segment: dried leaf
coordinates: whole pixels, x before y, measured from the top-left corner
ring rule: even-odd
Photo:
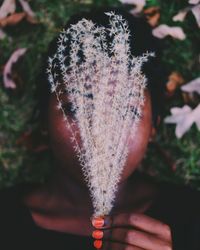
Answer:
[[[143,6],[144,7],[146,3],[146,1],[144,0],[120,0],[121,3],[126,4],[134,5],[139,6]]]
[[[152,30],[152,34],[156,37],[157,37],[161,39],[167,36],[168,35],[172,36],[172,37],[180,40],[184,40],[186,37],[186,36],[182,28],[180,27],[171,27],[165,24],[162,24]]]
[[[165,118],[164,121],[166,123],[175,123],[176,125],[175,133],[177,138],[181,138],[191,127],[194,124],[192,123],[196,123],[197,126],[200,131],[200,104],[193,110],[187,105],[185,105],[181,108],[175,107],[170,110],[172,115]]]
[[[160,13],[156,13],[156,14],[149,18],[148,19],[148,23],[153,27],[157,26],[160,18]]]
[[[26,17],[26,13],[22,12],[20,13],[16,13],[9,16],[0,20],[0,27],[3,27],[17,24],[18,23],[23,19]]]
[[[16,8],[16,1],[14,0],[4,0],[4,1],[0,9],[0,19],[5,18],[7,15],[12,14],[15,12]]]
[[[150,7],[144,10],[144,13],[147,19],[147,22],[153,27],[157,26],[158,24],[158,22],[160,18],[160,8],[156,6],[152,7]]]
[[[26,48],[21,48],[19,49],[18,49],[14,52],[13,53],[6,64],[3,71],[3,76],[4,84],[5,88],[12,88],[12,89],[16,88],[16,84],[15,83],[12,79],[11,77],[12,73],[12,69],[13,65],[14,64],[18,61],[20,57],[24,55],[27,50]]]
[[[154,15],[155,13],[160,11],[160,7],[156,6],[152,6],[152,7],[145,8],[145,10],[143,11],[145,15]]]
[[[170,96],[173,95],[178,86],[182,85],[184,82],[184,80],[182,76],[179,72],[178,72],[175,71],[171,73],[168,78],[168,83],[167,81],[166,87],[167,91]]]
[[[188,92],[198,92],[196,93],[200,94],[200,77],[197,78],[189,82],[181,87],[181,90]]]

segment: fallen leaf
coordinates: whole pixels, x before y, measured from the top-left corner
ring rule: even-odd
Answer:
[[[200,0],[189,0],[189,4],[198,4],[200,1]]]
[[[0,19],[5,18],[7,15],[12,14],[15,12],[16,8],[16,1],[14,0],[4,0],[3,4],[1,5],[0,12]]]
[[[131,10],[130,11],[131,14],[134,15],[139,13],[142,12],[143,9],[146,3],[146,0],[120,0],[121,3],[125,4],[136,5],[134,6],[136,7]]]
[[[4,84],[5,88],[12,88],[12,89],[16,88],[16,84],[15,83],[12,79],[11,77],[12,73],[12,68],[14,64],[18,61],[20,57],[24,55],[27,50],[26,48],[20,48],[13,52],[13,53],[7,62],[4,68],[3,72],[3,76]]]
[[[180,73],[175,71],[171,73],[168,78],[168,82],[166,83],[166,87],[168,95],[171,96],[173,95],[178,86],[182,85],[184,83],[184,79]]]
[[[194,124],[192,123],[196,123],[198,129],[200,130],[200,103],[196,108],[192,110],[188,105],[184,105],[182,108],[174,107],[170,109],[172,115],[171,116],[167,116],[164,120],[165,123],[175,123],[176,125],[175,134],[177,138],[181,138],[191,127]]]
[[[143,11],[147,20],[148,23],[153,27],[157,26],[158,24],[158,22],[160,18],[160,8],[156,6],[152,6],[154,7],[150,7],[146,9]]]
[[[23,19],[26,17],[26,13],[22,12],[20,13],[16,13],[9,16],[0,20],[0,25],[1,29],[2,27],[14,25],[18,23]]]
[[[200,77],[197,78],[189,82],[181,87],[181,90],[188,92],[198,92],[196,93],[200,94]]]
[[[162,24],[152,30],[152,34],[156,37],[157,37],[161,39],[169,35],[173,37],[174,38],[181,40],[183,40],[187,37],[186,36],[182,28],[180,27],[169,27],[169,26],[165,24]]]
[[[24,0],[19,0],[20,3],[24,12],[27,14],[27,20],[32,23],[37,23],[38,21],[36,20],[36,16],[34,12],[32,10],[28,2]]]

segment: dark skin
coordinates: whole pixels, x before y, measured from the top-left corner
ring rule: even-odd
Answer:
[[[88,188],[82,174],[81,169],[70,139],[71,134],[65,125],[61,110],[57,109],[57,100],[55,94],[51,94],[48,107],[48,129],[51,145],[54,155],[56,169],[55,173],[48,182],[35,188],[24,197],[23,201],[30,211],[34,222],[40,227],[52,230],[80,235],[91,236],[93,229],[90,219],[93,209]],[[103,249],[122,250],[172,250],[172,240],[170,227],[162,222],[152,218],[143,214],[152,204],[158,195],[158,188],[156,184],[152,182],[139,179],[135,179],[131,181],[131,177],[134,172],[143,158],[153,130],[151,100],[148,90],[145,90],[145,96],[146,100],[143,109],[143,116],[136,134],[134,140],[129,140],[129,152],[126,164],[119,183],[114,206],[109,216],[106,217],[106,224],[104,228],[103,245]],[[67,114],[68,118],[71,119],[71,114]],[[77,139],[80,143],[80,138],[78,134]],[[63,101],[68,102],[67,98]]]

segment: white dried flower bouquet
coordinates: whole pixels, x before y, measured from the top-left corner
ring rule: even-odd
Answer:
[[[58,108],[61,109],[67,127],[72,133],[71,141],[75,144],[74,148],[81,165],[84,177],[87,182],[90,192],[94,209],[93,216],[97,217],[109,214],[114,204],[115,196],[120,178],[128,153],[128,137],[133,137],[135,133],[141,117],[142,106],[144,103],[144,90],[146,86],[146,77],[142,74],[141,69],[143,62],[147,61],[149,56],[154,56],[154,53],[146,53],[139,57],[135,57],[131,55],[129,41],[130,34],[128,28],[127,22],[123,19],[121,15],[117,15],[113,12],[105,12],[109,17],[109,29],[102,26],[98,26],[91,21],[84,18],[60,33],[58,42],[57,51],[52,58],[49,58],[48,74],[52,92],[55,92],[58,102]],[[69,119],[63,108],[62,101],[60,97],[63,93],[67,94],[68,98],[72,104],[72,108],[75,112],[75,119]],[[81,138],[81,147],[76,139],[76,133],[79,133]],[[110,36],[112,42],[107,43],[106,34]],[[76,123],[80,131],[75,131],[73,127]],[[55,71],[56,68],[60,70],[60,77]],[[64,85],[64,90],[60,87]]]

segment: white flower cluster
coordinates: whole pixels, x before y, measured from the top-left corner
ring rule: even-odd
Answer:
[[[113,12],[104,12],[109,18],[109,27],[98,26],[91,21],[84,18],[61,32],[58,42],[57,51],[53,57],[49,59],[49,66],[47,70],[51,87],[51,91],[55,93],[58,101],[58,106],[62,111],[67,128],[71,130],[72,135],[71,140],[75,144],[74,148],[80,162],[85,180],[86,180],[89,188],[94,208],[94,212],[93,216],[108,215],[113,207],[118,184],[128,153],[128,138],[133,138],[140,120],[142,107],[144,103],[144,90],[146,86],[146,77],[142,74],[141,69],[142,64],[148,60],[148,56],[154,56],[154,53],[146,53],[139,57],[131,56],[129,40],[130,34],[126,20]],[[68,98],[72,104],[72,110],[76,111],[74,119],[69,120],[68,116],[62,106],[62,101],[60,97],[63,92],[67,94]],[[79,133],[82,141],[82,146],[79,145],[76,138],[76,133]],[[77,124],[79,131],[74,131],[73,125]],[[54,70],[59,68],[60,76]],[[107,37],[112,41],[108,43]],[[61,89],[63,85],[65,92]]]

